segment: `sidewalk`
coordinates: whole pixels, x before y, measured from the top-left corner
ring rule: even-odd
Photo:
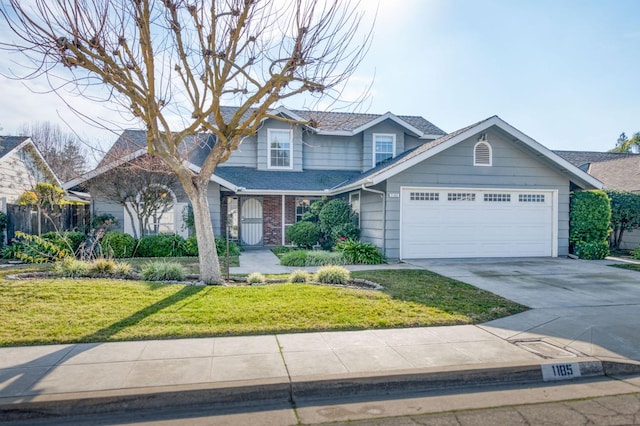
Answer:
[[[530,311],[488,324],[419,328],[372,330],[170,340],[163,340],[0,348],[0,421],[41,416],[105,413],[127,410],[208,405],[243,404],[275,401],[292,406],[303,400],[351,395],[383,395],[398,391],[417,391],[493,383],[539,383],[568,377],[555,377],[553,366],[570,365],[571,378],[640,373],[640,363],[593,350],[578,352],[553,346],[550,341],[513,342],[508,340],[510,335],[548,323],[548,318]],[[231,273],[287,273],[289,269],[278,265],[276,256],[267,251],[246,251],[241,257],[241,267],[231,269]],[[412,266],[399,264],[382,267],[408,268]]]

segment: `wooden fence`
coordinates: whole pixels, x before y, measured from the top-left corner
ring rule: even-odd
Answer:
[[[37,207],[7,204],[8,225],[7,230],[7,241],[11,241],[14,237],[17,230],[29,234],[35,235],[52,231],[79,231],[84,232],[90,225],[90,205],[72,205],[54,206],[39,214]]]

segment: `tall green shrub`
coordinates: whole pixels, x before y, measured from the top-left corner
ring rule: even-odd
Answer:
[[[360,231],[355,224],[355,214],[349,204],[344,199],[334,199],[325,204],[319,214],[319,224],[321,232],[324,234],[331,247],[338,241],[342,239],[358,239]]]
[[[291,243],[303,248],[311,248],[319,242],[321,234],[319,226],[315,223],[308,221],[300,221],[287,228],[285,233],[287,238]]]
[[[610,238],[611,248],[619,249],[625,231],[631,231],[640,227],[640,194],[623,191],[606,191],[611,203],[611,224],[612,232]]]
[[[137,241],[131,235],[118,231],[108,231],[101,240],[102,252],[106,254],[111,255],[117,258],[128,258],[132,256],[136,246]]]
[[[582,191],[576,192],[571,195],[570,213],[570,242],[574,248],[580,243],[594,243],[598,244],[606,242],[610,232],[611,214],[611,208],[610,199],[604,191],[596,190],[591,191]],[[597,250],[598,253],[602,254],[601,250]],[[602,256],[603,259],[608,253]]]
[[[140,257],[170,257],[183,256],[185,253],[185,242],[184,238],[176,234],[144,236],[140,240],[135,254]]]

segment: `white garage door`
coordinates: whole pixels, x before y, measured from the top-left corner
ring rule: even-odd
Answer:
[[[400,256],[405,259],[418,258],[511,257],[556,256],[556,210],[554,206],[554,191],[499,190],[493,189],[474,190],[455,188],[402,188],[401,195]]]

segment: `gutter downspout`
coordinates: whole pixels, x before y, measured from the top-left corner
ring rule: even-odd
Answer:
[[[386,193],[383,191],[367,188],[365,182],[360,186],[363,191],[374,193],[380,195],[382,198],[383,220],[383,240],[382,251],[386,257],[386,199]]]

